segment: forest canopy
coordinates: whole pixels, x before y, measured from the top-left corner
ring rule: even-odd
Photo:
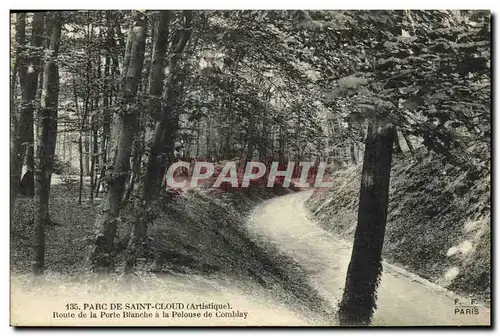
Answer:
[[[176,174],[192,175],[194,168],[197,181],[217,169],[219,186],[226,191],[252,185],[252,181],[269,177],[269,182],[253,185],[258,188],[273,187],[275,169],[292,169],[280,183],[288,188],[292,179],[303,175],[293,167],[313,168],[316,177],[348,165],[363,164],[358,222],[353,253],[340,309],[341,321],[367,324],[372,317],[381,268],[381,254],[387,217],[388,195],[392,157],[400,154],[410,163],[418,150],[433,151],[445,165],[453,165],[474,181],[490,173],[491,123],[491,15],[489,11],[453,10],[382,10],[378,11],[312,10],[267,11],[259,10],[113,10],[11,12],[10,83],[11,181],[11,212],[20,196],[34,198],[33,273],[43,274],[45,267],[45,228],[51,224],[49,203],[53,175],[75,178],[78,188],[77,204],[100,202],[88,254],[89,270],[101,273],[114,271],[118,244],[116,240],[124,209],[134,213],[126,239],[124,273],[132,273],[139,257],[149,248],[148,226],[158,215],[159,204],[167,202],[184,190],[168,187],[168,180]],[[366,269],[368,280],[360,280],[359,269]]]

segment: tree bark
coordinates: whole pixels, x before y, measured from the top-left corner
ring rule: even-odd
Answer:
[[[379,283],[382,270],[381,256],[384,239],[387,217],[390,173],[395,133],[394,126],[388,124],[381,120],[376,120],[370,124],[367,133],[362,175],[358,214],[358,221],[355,233],[352,254],[348,269],[345,287],[339,311],[340,325],[366,325],[370,323],[376,304],[376,291]]]
[[[124,203],[128,202],[133,192],[141,172],[141,151],[141,147],[142,134],[136,134],[135,138],[132,145],[132,150],[131,155],[130,164],[132,168],[129,176],[129,180],[123,200]]]
[[[16,90],[17,85],[16,85],[18,76],[19,74],[19,81],[21,93],[23,92],[26,70],[26,66],[24,58],[22,55],[23,47],[26,41],[26,13],[16,13],[15,36],[15,41],[17,45],[15,50],[14,61],[12,68],[10,90],[10,117],[11,133],[10,137],[11,141],[11,166],[14,158],[20,153],[13,153],[13,149],[15,148],[15,140],[17,136],[18,128],[18,122],[17,107],[16,103],[17,99]]]
[[[190,37],[191,12],[185,11],[183,15],[184,27],[173,34],[170,59],[168,65],[168,74],[163,97],[163,104],[159,118],[156,123],[147,164],[142,199],[146,205],[159,194],[161,182],[164,170],[162,163],[164,155],[162,155],[166,144],[169,145],[175,131],[174,104],[178,94],[179,70],[178,62]],[[150,107],[158,109],[157,98],[160,93],[158,87],[160,80],[163,80],[162,67],[159,63],[163,64],[168,32],[168,13],[161,12],[159,16],[159,24],[156,39],[153,65],[154,69],[151,73],[150,95],[153,96],[154,102]],[[134,221],[134,225],[127,248],[127,254],[125,268],[125,272],[132,272],[134,266],[141,247],[145,247],[147,236],[147,223],[146,212],[140,212],[138,218]]]
[[[21,181],[22,193],[25,195],[30,196],[34,196],[34,158],[35,136],[38,137],[38,123],[34,123],[34,113],[28,116],[26,125],[27,129],[25,131],[27,135],[26,149],[23,161]],[[44,76],[44,72],[40,70],[39,76],[36,97],[35,99],[38,104],[41,102],[41,98]]]
[[[89,203],[93,205],[94,199],[95,177],[95,169],[98,162],[98,136],[96,116],[94,115],[91,119],[91,146],[92,150],[91,154],[90,177]]]
[[[111,175],[106,177],[109,186],[108,191],[96,220],[96,230],[93,249],[90,254],[90,261],[93,271],[104,272],[111,270],[113,264],[112,255],[121,202],[124,191],[126,179],[130,169],[130,159],[132,144],[137,127],[136,105],[135,100],[143,66],[144,57],[146,28],[140,15],[138,13],[129,33],[129,40],[127,44],[126,65],[123,70],[122,83],[122,109],[115,114],[114,119],[111,154],[112,158],[111,166],[112,170]]]
[[[86,131],[85,129],[83,137],[84,151],[83,159],[84,165],[84,176],[89,176],[90,174],[90,132],[88,131],[86,126],[88,126],[89,125],[85,125]]]
[[[26,115],[26,123],[22,126],[27,128],[21,131],[26,133],[26,139],[23,162],[21,171],[20,188],[20,193],[26,196],[32,197],[34,194],[34,134],[33,123],[34,125],[33,113]],[[19,71],[20,82],[24,82],[26,74],[26,65],[21,60]],[[42,88],[43,79],[38,82],[37,93],[39,94],[42,92],[38,88]],[[43,72],[42,71],[38,77],[42,77]]]
[[[101,168],[99,173],[99,177],[95,190],[97,196],[99,192],[103,177],[104,177],[106,168],[108,144],[110,135],[111,119],[111,115],[109,107],[112,103],[113,91],[113,83],[110,79],[112,69],[111,68],[111,58],[108,53],[105,58],[104,71],[103,75],[104,79],[103,109],[102,135],[101,138]],[[114,29],[108,29],[106,43],[110,51],[114,45],[113,39],[114,37]],[[106,20],[108,27],[112,27],[111,20],[111,16],[109,11],[106,11]]]
[[[11,94],[15,94],[14,93],[16,86],[17,77],[19,77],[19,83],[21,88],[21,92],[23,91],[26,72],[27,71],[26,64],[24,58],[21,54],[23,50],[24,45],[26,41],[26,13],[16,13],[15,37],[16,43],[15,57],[11,81]]]
[[[153,134],[150,144],[149,156],[148,156],[144,181],[144,188],[143,195],[146,199],[155,196],[159,191],[161,180],[158,182],[158,174],[160,163],[160,157],[162,149],[162,137],[166,123],[163,120],[161,102],[162,98],[163,84],[165,76],[165,58],[168,45],[169,29],[169,11],[159,11],[157,24],[152,63],[152,69],[150,73],[150,85],[149,96],[150,94],[149,107],[150,115],[155,122]]]
[[[61,135],[62,137],[62,158],[63,162],[67,163],[66,158],[66,135],[67,131],[66,128],[66,124],[64,121],[63,126],[63,131]]]
[[[83,182],[84,174],[84,169],[83,146],[83,140],[84,126],[86,123],[87,114],[85,110],[83,117],[80,115],[80,111],[79,107],[77,90],[75,78],[73,76],[73,85],[74,97],[75,109],[78,116],[81,117],[81,123],[79,129],[78,143],[79,165],[79,189],[78,204],[82,203],[83,188],[84,180]]]
[[[29,130],[33,130],[32,125],[30,129],[30,123],[33,124],[33,114],[38,81],[38,74],[40,71],[40,53],[38,50],[33,52],[25,67],[20,65],[19,69],[22,92],[22,104],[19,119],[16,124],[16,131],[13,143],[13,147],[11,155],[11,174],[10,178],[11,182],[11,207],[13,207],[19,188],[20,179],[26,148],[29,144],[30,135]],[[43,29],[44,13],[40,12],[36,12],[33,17],[32,26],[32,33],[31,46],[39,48],[42,44],[42,35]]]
[[[99,159],[98,150],[99,152],[98,143],[98,118],[97,111],[99,107],[99,94],[97,94],[94,99],[93,110],[92,108],[93,113],[91,119],[92,150],[90,176],[90,182],[89,203],[93,205],[94,199],[94,191],[96,183],[95,177],[96,175],[96,167],[99,163]],[[96,81],[99,81],[100,77],[100,57],[98,54],[97,59],[96,74]]]
[[[51,31],[50,44],[49,48],[51,55],[45,63],[43,88],[41,100],[41,107],[38,115],[39,131],[39,138],[37,144],[35,159],[36,164],[35,175],[35,186],[34,251],[33,270],[35,274],[43,274],[44,268],[45,240],[44,230],[49,221],[49,207],[50,185],[51,177],[52,173],[57,132],[57,117],[59,86],[59,76],[57,63],[57,59],[61,34],[61,23],[59,13],[54,13],[50,23]]]

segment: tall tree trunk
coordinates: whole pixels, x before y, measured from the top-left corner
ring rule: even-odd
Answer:
[[[89,199],[89,203],[93,205],[94,198],[95,178],[95,172],[96,164],[98,164],[98,141],[97,124],[96,117],[94,114],[91,119],[91,140],[92,150],[91,154],[90,177],[90,182]]]
[[[63,128],[61,136],[62,138],[62,158],[63,162],[67,163],[66,150],[66,132],[67,134],[66,126],[66,122],[63,123]]]
[[[135,138],[132,145],[132,149],[130,162],[131,168],[132,166],[131,172],[129,175],[129,180],[123,200],[124,203],[128,202],[133,192],[136,185],[136,182],[141,172],[141,157],[142,155],[141,150],[142,134],[138,133],[140,134],[136,134]]]
[[[11,182],[11,209],[14,205],[19,188],[20,177],[25,154],[29,139],[29,135],[30,123],[33,124],[33,113],[38,81],[38,74],[40,71],[40,52],[34,51],[24,67],[24,60],[20,65],[19,69],[22,92],[22,104],[19,119],[17,121],[11,156],[11,174],[10,178]],[[32,22],[32,33],[31,46],[37,48],[41,47],[42,43],[42,37],[44,16],[44,12],[35,12]]]
[[[72,161],[73,159],[73,155],[72,157],[73,151],[73,144],[74,142],[72,137],[70,134],[69,138],[68,155],[69,159],[67,160]]]
[[[15,189],[13,183],[13,176],[14,178],[13,170],[15,170],[15,162],[19,154],[16,150],[16,141],[18,130],[18,119],[16,105],[16,86],[18,70],[21,59],[22,45],[24,45],[25,35],[25,13],[15,15],[16,21],[15,38],[18,45],[15,52],[15,56],[14,65],[12,66],[10,86],[10,161],[10,203],[11,218],[18,187],[17,182]]]
[[[379,283],[382,270],[381,256],[385,232],[387,216],[390,173],[395,133],[395,127],[381,120],[376,120],[369,125],[365,148],[358,212],[358,221],[355,233],[352,254],[348,269],[344,292],[340,304],[339,315],[341,325],[366,325],[370,323],[376,306],[376,291]]]
[[[11,80],[11,93],[13,96],[16,85],[17,77],[19,77],[19,81],[20,87],[22,92],[24,88],[26,71],[27,71],[26,64],[25,60],[22,54],[23,49],[26,42],[26,13],[16,13],[15,36],[15,40],[17,45],[15,51],[15,56],[14,63]]]
[[[79,189],[78,204],[82,203],[83,190],[84,178],[84,169],[83,164],[84,166],[83,159],[83,150],[82,135],[80,134],[78,138],[78,142],[79,162]]]
[[[144,188],[143,195],[145,198],[154,197],[159,191],[161,180],[158,182],[158,174],[160,163],[160,156],[162,148],[162,137],[166,123],[163,120],[161,102],[162,98],[163,86],[165,75],[165,58],[168,45],[169,29],[169,11],[159,11],[157,20],[151,71],[150,74],[149,96],[150,94],[149,107],[150,115],[155,122],[155,127],[152,133],[152,138],[148,142],[150,149],[146,167],[146,171],[144,181]]]
[[[172,124],[175,120],[172,115],[175,113],[173,110],[178,93],[179,72],[178,61],[190,37],[191,12],[185,11],[183,15],[184,23],[184,27],[173,33],[170,59],[168,65],[168,74],[163,97],[163,104],[160,114],[153,112],[153,115],[159,115],[159,119],[156,123],[148,159],[144,181],[143,198],[146,204],[158,195],[160,188],[162,176],[162,153],[168,140],[173,137],[173,134],[165,134],[166,130],[172,133],[175,129]],[[159,24],[155,42],[155,51],[153,55],[153,71],[151,71],[150,86],[150,93],[153,97],[151,108],[158,108],[162,105],[157,105],[157,98],[160,93],[158,85],[163,79],[162,71],[166,46],[166,42],[168,37],[168,24],[169,20],[168,13],[162,11],[159,16],[158,20]],[[125,268],[125,272],[131,272],[141,248],[144,247],[147,239],[147,222],[146,213],[141,212],[134,224],[127,249],[127,255]]]
[[[34,123],[33,112],[26,115],[26,122],[24,127],[28,127],[22,132],[26,132],[27,138],[25,145],[25,151],[24,156],[23,165],[21,170],[20,189],[21,194],[33,197],[34,193],[34,129],[33,125]],[[43,70],[39,75],[40,79],[38,83],[37,89],[36,100],[40,102],[41,89],[43,82]],[[20,74],[20,78],[25,78],[26,68],[23,64]]]
[[[85,127],[86,129],[83,136],[84,150],[83,160],[84,162],[84,175],[86,176],[90,176],[90,134],[91,134],[87,128],[89,127]]]
[[[105,172],[107,159],[107,152],[110,133],[111,119],[111,115],[109,107],[112,103],[113,91],[113,83],[111,79],[111,58],[108,53],[105,57],[104,71],[103,75],[104,81],[103,108],[102,137],[101,135],[101,168],[99,174],[99,178],[95,189],[96,195],[98,195]],[[106,42],[109,49],[111,50],[114,45],[114,29],[108,29]],[[111,20],[111,15],[109,11],[106,11],[105,16],[108,27],[112,27]]]
[[[93,54],[92,49],[93,29],[93,24],[89,22],[88,27],[87,43],[88,53],[86,72],[85,100],[84,104],[85,114],[90,116],[90,112],[93,110],[92,105],[93,103],[91,95],[92,95],[91,88],[94,80],[92,72]],[[86,117],[85,121],[87,124],[83,123],[82,128],[86,130],[84,130],[84,176],[90,176],[90,164],[91,156],[90,141],[92,132],[90,123]],[[89,17],[91,15],[88,13]]]
[[[49,50],[51,51],[51,56],[45,63],[43,89],[42,93],[41,106],[38,116],[39,130],[39,137],[36,150],[35,191],[34,242],[34,251],[33,270],[35,274],[43,274],[44,268],[45,240],[44,230],[49,221],[49,207],[50,185],[51,177],[52,173],[57,132],[57,117],[59,86],[59,76],[57,63],[57,59],[61,34],[61,27],[60,14],[56,12],[52,14],[50,28],[51,26],[51,33]]]
[[[12,176],[11,177],[11,191],[10,206],[12,211],[14,204],[16,195],[18,191],[18,176],[16,182],[13,181],[13,177],[16,176],[15,172],[17,168],[17,159],[21,154],[18,149],[19,144],[15,142],[18,137],[19,128],[18,124],[19,118],[17,108],[17,98],[16,91],[18,74],[19,76],[21,95],[24,90],[24,84],[26,72],[26,65],[22,53],[26,38],[26,13],[19,13],[14,17],[16,18],[15,31],[15,41],[17,45],[15,51],[14,60],[14,64],[12,67],[10,91],[10,118],[11,160],[10,167]]]
[[[28,138],[28,144],[25,152],[21,178],[20,182],[21,188],[21,193],[27,196],[34,196],[34,143],[33,128],[31,126],[30,135]],[[33,126],[33,122],[29,125]]]
[[[99,272],[109,271],[113,264],[112,255],[114,247],[114,241],[121,202],[124,191],[126,179],[130,169],[130,159],[132,144],[137,127],[137,116],[135,100],[143,66],[144,57],[146,28],[141,17],[138,13],[130,30],[126,58],[126,66],[123,70],[122,83],[122,109],[115,114],[114,119],[111,154],[112,158],[112,169],[111,176],[106,177],[109,186],[108,191],[96,220],[96,234],[93,248],[90,254],[90,261],[93,270]]]
[[[85,95],[84,112],[83,110],[84,116],[82,120],[81,130],[81,134],[83,146],[83,176],[89,176],[90,170],[90,155],[89,157],[90,151],[90,134],[91,134],[89,125],[88,118],[90,110],[89,105],[89,98],[90,92],[89,94],[90,81],[87,85],[87,92]]]
[[[83,116],[81,116],[79,107],[77,90],[75,77],[73,79],[73,84],[74,98],[75,108],[77,115],[81,118],[81,122],[79,126],[78,143],[79,165],[79,189],[78,204],[82,203],[83,188],[84,180],[83,181],[84,176],[83,145],[83,140],[84,126],[86,123],[87,114],[85,111]]]
[[[92,146],[91,166],[90,177],[90,182],[89,203],[93,205],[94,199],[94,191],[96,183],[95,176],[97,175],[95,171],[96,167],[99,163],[99,158],[98,154],[99,150],[98,145],[99,140],[98,137],[98,118],[97,111],[99,107],[99,93],[95,97],[93,108],[93,112],[91,120],[92,142],[91,140]],[[100,58],[98,54],[97,58],[96,75],[96,81],[99,81],[100,77]]]
[[[43,85],[44,79],[44,73],[43,69],[41,70],[39,74],[38,89],[36,95],[36,101],[41,102],[41,98]],[[32,128],[34,135],[34,141],[33,146],[35,149],[36,145],[36,142],[39,137],[39,125],[38,121],[33,123],[33,128]],[[49,48],[49,42],[45,48]],[[45,30],[50,31],[48,27],[47,29]],[[50,36],[47,38],[50,39]],[[36,117],[36,112],[35,114]]]
[[[160,176],[164,177],[167,167],[176,160],[175,147],[175,141],[177,137],[179,129],[180,111],[180,107],[182,106],[184,97],[184,89],[188,75],[188,65],[185,61],[182,70],[179,64],[171,83],[173,83],[171,87],[172,91],[168,96],[174,97],[169,100],[170,108],[168,109],[170,113],[167,120],[165,132],[165,149],[167,161],[165,161],[161,168],[161,172]],[[190,29],[191,15],[190,11],[184,13],[185,21],[185,29]],[[192,53],[194,47],[190,44],[192,40],[189,34],[187,44],[184,49],[191,49]]]
[[[35,133],[38,138],[38,123],[34,123],[34,114],[36,113],[32,113],[27,116],[26,130],[27,137],[26,148],[23,163],[21,178],[21,185],[23,194],[29,196],[34,196],[34,159],[35,137]],[[40,71],[39,76],[35,101],[41,102],[41,97],[44,78],[44,71]]]

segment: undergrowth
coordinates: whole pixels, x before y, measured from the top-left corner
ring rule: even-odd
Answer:
[[[395,156],[391,172],[389,210],[383,253],[384,258],[446,288],[464,294],[468,294],[488,300],[490,290],[490,264],[491,260],[490,229],[490,175],[479,176],[472,172],[462,171],[455,167],[443,163],[439,155],[419,152],[413,160]],[[338,182],[327,192],[316,192],[307,204],[325,229],[341,235],[345,239],[352,239],[356,225],[360,186],[361,166],[355,166],[335,173],[334,179]]]
[[[296,262],[279,252],[277,248],[252,236],[245,227],[245,219],[251,209],[264,200],[290,191],[280,188],[271,189],[259,188],[250,188],[228,192],[218,189],[193,189],[177,194],[164,194],[149,210],[154,212],[155,219],[149,225],[149,249],[138,261],[135,269],[137,274],[173,275],[183,277],[200,276],[257,283],[282,301],[301,311],[305,308],[333,319],[333,310],[309,284],[305,274]],[[77,204],[77,195],[74,185],[64,183],[52,186],[51,215],[52,225],[46,229],[46,267],[48,275],[56,273],[84,278],[88,276],[87,255],[99,204]],[[31,198],[19,198],[16,204],[11,227],[11,271],[26,274],[30,272],[32,253],[32,233],[33,203]],[[131,206],[122,211],[117,236],[116,274],[122,271],[124,253],[122,248],[134,219],[134,210]]]

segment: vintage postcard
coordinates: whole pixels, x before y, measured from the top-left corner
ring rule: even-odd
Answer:
[[[15,327],[36,326],[362,326],[491,326],[491,12],[483,10],[134,10],[10,11],[10,324]]]

